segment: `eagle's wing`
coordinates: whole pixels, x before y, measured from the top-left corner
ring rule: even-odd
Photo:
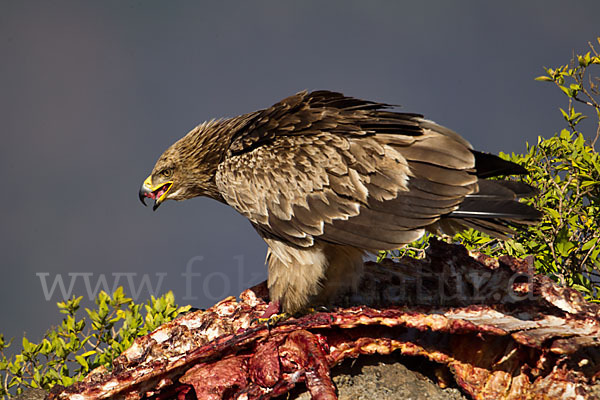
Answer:
[[[413,114],[396,113],[385,110],[386,105],[348,98],[336,93],[320,91],[311,93],[299,93],[261,112],[234,136],[229,152],[219,166],[216,178],[217,185],[225,201],[248,218],[263,236],[305,247],[313,244],[316,239],[372,250],[397,248],[420,237],[424,228],[436,223],[441,216],[456,210],[466,196],[477,191],[477,178],[474,173],[475,157],[468,143],[455,133]]]

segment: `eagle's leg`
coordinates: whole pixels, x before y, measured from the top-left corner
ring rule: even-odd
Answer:
[[[279,301],[283,311],[290,314],[296,313],[303,310],[310,305],[327,305],[331,303],[339,292],[356,287],[362,275],[363,263],[363,251],[351,247],[319,243],[307,248],[295,247],[275,240],[267,239],[269,249],[267,257],[268,267],[268,284],[271,301]]]
[[[311,304],[327,306],[333,304],[341,300],[340,295],[354,293],[357,289],[360,282],[363,276],[365,251],[353,247],[329,244],[324,246],[324,252],[328,262],[321,290],[317,295],[310,299]]]

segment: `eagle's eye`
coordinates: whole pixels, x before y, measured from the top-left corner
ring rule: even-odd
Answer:
[[[171,168],[166,168],[161,171],[160,174],[161,175],[165,178],[170,178],[173,174],[173,169]]]

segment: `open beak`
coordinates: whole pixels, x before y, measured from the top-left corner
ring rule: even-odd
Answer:
[[[173,181],[164,182],[153,187],[151,177],[150,175],[143,183],[139,191],[139,198],[142,203],[146,206],[145,199],[149,198],[154,200],[153,210],[156,211],[156,210],[164,200],[167,194],[173,185]]]

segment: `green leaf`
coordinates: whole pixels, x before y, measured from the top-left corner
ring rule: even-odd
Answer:
[[[591,293],[591,290],[588,288],[582,285],[577,284],[573,284],[572,287],[577,290],[581,292],[587,293]]]
[[[559,84],[559,88],[569,97],[573,97],[573,95],[572,91],[564,86],[560,85]]]
[[[29,341],[26,337],[23,337],[22,341],[22,345],[24,352],[31,352],[33,349],[35,345]]]
[[[596,237],[584,243],[583,247],[582,245],[582,249],[583,251],[587,251],[590,249],[595,246],[598,241],[598,239],[600,238]]]
[[[86,352],[81,355],[82,357],[86,357],[86,358],[92,355],[94,355],[98,353],[99,352],[95,350],[91,350]]]
[[[81,355],[76,355],[75,358],[78,363],[86,370],[90,369],[89,368],[89,366],[87,360]]]
[[[550,214],[553,219],[557,220],[561,219],[560,213],[556,210],[553,208],[548,207],[544,207],[544,211],[548,214]]]
[[[590,64],[591,60],[591,55],[589,50],[584,56],[579,55],[577,56],[579,65],[583,67],[587,67]]]

